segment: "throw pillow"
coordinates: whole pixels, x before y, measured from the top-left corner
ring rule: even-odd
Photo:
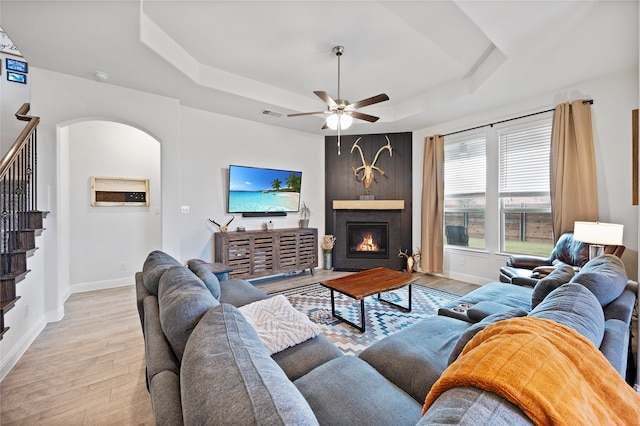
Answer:
[[[551,273],[537,282],[532,291],[531,304],[531,309],[534,309],[547,295],[560,286],[570,281],[574,275],[574,271],[572,267],[563,263],[559,263]]]
[[[194,330],[186,346],[181,366],[180,389],[185,424],[236,424],[293,425],[314,425],[318,423],[308,403],[283,371],[267,353],[256,333],[236,308],[228,304],[221,304],[205,314]]]
[[[207,288],[216,299],[220,301],[220,283],[216,275],[211,272],[204,264],[200,264],[189,262],[189,268],[197,277],[201,279]]]
[[[605,306],[620,296],[625,289],[628,279],[624,265],[618,257],[608,254],[596,257],[583,266],[579,273],[574,276],[570,282],[575,283],[580,283],[591,291],[597,298],[602,306]]]
[[[142,271],[143,283],[148,292],[156,296],[158,295],[158,287],[161,276],[170,268],[176,266],[181,266],[180,262],[162,251],[157,250],[151,252],[147,257],[144,263]]]
[[[160,322],[162,330],[170,344],[177,358],[181,360],[185,346],[193,329],[208,310],[219,304],[200,279],[184,266],[174,266],[163,274],[160,280],[158,297]]]
[[[496,313],[486,317],[479,322],[466,329],[459,338],[448,359],[448,365],[454,362],[458,357],[468,342],[478,333],[489,325],[499,321],[511,318],[526,316],[527,312],[521,309],[513,308],[506,311]]]
[[[553,291],[529,313],[529,316],[548,319],[570,327],[590,340],[598,349],[601,345],[604,334],[604,312],[597,298],[585,287],[576,283],[567,283]]]
[[[270,298],[250,303],[239,308],[239,310],[250,325],[254,328],[264,345],[269,355],[276,353],[310,339],[321,333],[318,326],[310,320],[308,316],[296,310],[283,294]]]

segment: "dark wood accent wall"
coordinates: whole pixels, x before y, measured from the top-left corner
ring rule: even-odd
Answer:
[[[337,155],[337,136],[325,137],[325,232],[331,234],[337,234],[334,223],[335,217],[332,205],[333,200],[356,200],[365,192],[363,183],[356,180],[352,169],[363,165],[358,149],[350,152],[355,141],[360,137],[358,144],[362,150],[366,161],[371,163],[379,149],[387,144],[385,134],[368,134],[370,135],[341,136],[341,155]],[[386,134],[389,138],[393,151],[392,157],[385,149],[379,156],[375,165],[385,172],[385,177],[376,172],[376,179],[370,187],[370,193],[374,195],[376,200],[405,200],[405,207],[401,214],[400,226],[401,240],[402,247],[391,247],[390,256],[396,256],[399,249],[412,251],[412,133],[408,132]]]

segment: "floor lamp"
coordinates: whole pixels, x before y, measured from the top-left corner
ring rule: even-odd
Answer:
[[[624,225],[620,224],[605,223],[599,222],[586,222],[576,221],[574,224],[574,240],[584,242],[589,244],[589,258],[590,260],[603,254],[604,245],[622,245],[623,229]]]

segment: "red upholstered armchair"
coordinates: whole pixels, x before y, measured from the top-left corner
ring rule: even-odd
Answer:
[[[550,273],[554,268],[554,263],[561,262],[570,265],[577,271],[589,261],[589,244],[575,240],[572,232],[567,232],[559,238],[554,249],[548,258],[539,256],[525,255],[513,255],[507,260],[507,264],[500,269],[500,281],[503,282],[534,287],[537,281]],[[605,246],[604,253],[621,257],[625,249],[625,246],[615,246]]]

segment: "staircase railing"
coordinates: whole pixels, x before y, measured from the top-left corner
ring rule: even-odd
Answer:
[[[23,278],[28,271],[26,267],[26,258],[35,248],[34,238],[42,228],[42,212],[37,212],[37,128],[40,118],[27,115],[31,106],[26,102],[15,115],[18,120],[27,121],[26,125],[9,150],[0,161],[0,307],[0,340],[7,329],[4,325],[4,313],[12,308],[18,298],[15,291],[15,284]]]
[[[21,231],[28,226],[28,213],[37,208],[37,128],[40,118],[26,115],[30,109],[30,104],[26,103],[16,113],[16,119],[29,122],[25,127],[0,163],[0,193],[2,198],[0,202],[0,228],[2,232],[2,253],[23,249],[20,237]],[[13,272],[9,256],[3,256],[2,272],[6,273]]]

